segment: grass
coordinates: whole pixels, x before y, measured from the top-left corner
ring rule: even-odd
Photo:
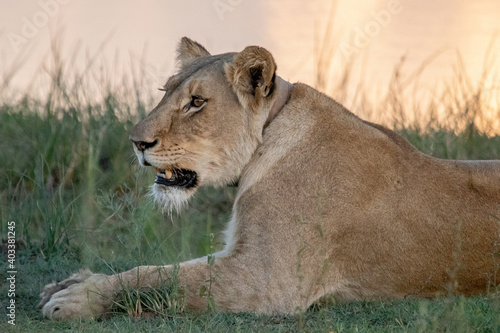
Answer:
[[[44,95],[6,96],[4,86],[0,109],[0,221],[2,240],[6,239],[7,221],[15,221],[17,247],[16,270],[16,327],[6,323],[7,283],[0,284],[0,331],[19,332],[73,331],[86,332],[188,331],[193,332],[296,332],[376,332],[399,331],[424,332],[496,332],[500,330],[500,300],[493,295],[468,298],[451,297],[434,300],[410,300],[337,303],[333,301],[326,301],[314,306],[305,313],[297,316],[258,316],[251,314],[191,313],[178,301],[182,292],[171,288],[144,291],[124,290],[122,302],[116,304],[117,315],[108,319],[65,322],[45,321],[36,307],[39,292],[44,285],[54,280],[61,280],[83,267],[108,274],[129,269],[138,265],[174,263],[208,254],[221,246],[211,235],[219,235],[230,214],[236,188],[202,189],[181,215],[167,216],[154,207],[147,195],[147,189],[154,178],[152,171],[141,169],[137,166],[127,134],[152,104],[151,97],[139,95],[137,86],[131,85],[116,89],[102,82],[93,82],[82,73],[68,72],[70,68],[57,63],[50,75],[50,90]],[[417,112],[401,104],[405,94],[396,78],[381,105],[392,117],[389,122],[422,151],[441,158],[476,159],[500,159],[500,136],[477,126],[491,113],[488,101],[493,96],[477,86],[451,80],[441,98],[433,99],[424,109],[449,112],[445,122],[431,116],[425,124],[404,121],[401,114]],[[82,95],[81,91],[88,85],[103,87],[100,98]],[[359,97],[357,105],[377,115],[378,109]],[[3,280],[7,270],[2,269],[0,275]]]

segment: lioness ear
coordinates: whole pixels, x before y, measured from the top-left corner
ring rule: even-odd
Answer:
[[[181,69],[188,67],[193,61],[200,57],[210,56],[210,54],[203,46],[196,42],[184,36],[180,41],[177,50],[177,61],[180,63]]]
[[[226,64],[225,69],[227,79],[231,83],[239,98],[241,103],[245,106],[250,106],[255,108],[259,108],[265,97],[271,94],[274,88],[275,79],[276,65],[271,53],[262,47],[254,46],[248,46],[241,52],[235,56],[232,63]]]

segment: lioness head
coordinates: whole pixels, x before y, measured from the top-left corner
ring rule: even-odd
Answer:
[[[178,49],[179,72],[169,78],[163,89],[165,93],[161,101],[148,116],[133,128],[130,138],[134,143],[134,150],[141,165],[154,167],[157,173],[152,190],[155,200],[168,210],[174,208],[178,209],[200,186],[208,184],[218,186],[236,181],[261,140],[264,127],[284,102],[281,96],[288,94],[289,85],[275,75],[276,65],[272,56],[267,50],[256,46],[249,46],[239,53],[229,53],[213,56],[201,45],[187,38],[181,39]]]

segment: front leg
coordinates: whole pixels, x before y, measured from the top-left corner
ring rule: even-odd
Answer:
[[[152,288],[158,288],[164,285],[165,281],[172,281],[168,278],[176,270],[171,266],[142,266],[126,272],[114,275],[94,274],[89,270],[82,270],[66,279],[60,282],[56,282],[46,285],[40,295],[41,300],[37,307],[42,309],[42,314],[46,317],[53,319],[98,318],[104,315],[111,313],[114,302],[119,301],[123,290],[131,289]]]
[[[307,306],[294,288],[287,284],[273,284],[268,278],[274,275],[279,275],[282,279],[288,270],[266,266],[254,261],[251,266],[247,265],[247,261],[242,258],[228,257],[215,258],[215,262],[212,266],[203,260],[192,262],[181,263],[177,269],[172,266],[141,266],[119,274],[108,276],[100,274],[77,274],[58,284],[51,284],[45,287],[40,305],[44,316],[55,319],[96,318],[110,312],[113,304],[117,299],[123,289],[159,288],[165,286],[165,281],[172,281],[173,274],[177,274],[178,287],[183,290],[185,304],[187,308],[197,311],[202,311],[208,309],[208,298],[212,299],[217,310],[230,312],[283,313],[292,313]]]
[[[73,275],[69,278],[60,282],[56,282],[46,285],[40,295],[41,300],[37,307],[42,309],[43,316],[54,319],[96,318],[104,314],[111,308],[116,294],[116,280],[115,276],[109,276],[102,274],[94,274],[88,270],[82,270]]]

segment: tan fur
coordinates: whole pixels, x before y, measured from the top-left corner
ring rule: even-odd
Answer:
[[[243,52],[211,56],[197,43],[184,38],[179,48],[182,70],[167,81],[165,97],[151,113],[132,130],[131,138],[135,143],[156,143],[143,151],[136,148],[139,161],[161,169],[183,168],[196,171],[199,177],[198,186],[207,184],[222,185],[239,179],[239,187],[226,237],[226,248],[217,255],[213,267],[203,258],[180,264],[179,281],[185,291],[187,306],[200,311],[207,308],[207,299],[200,296],[200,288],[212,277],[211,294],[219,311],[247,311],[261,313],[293,313],[304,310],[319,298],[328,294],[345,300],[382,298],[433,297],[449,293],[470,295],[484,292],[497,285],[500,211],[500,161],[473,162],[440,160],[421,153],[399,135],[381,126],[362,121],[330,98],[303,84],[294,84],[288,101],[267,127],[265,123],[281,89],[274,85],[276,65],[270,53],[260,47],[248,47]],[[123,273],[109,276],[97,275],[70,278],[70,283],[48,286],[42,296],[43,315],[53,318],[71,318],[103,315],[123,285],[133,287],[158,286],[173,270],[172,266],[142,266]],[[166,205],[176,200],[182,202],[195,192],[197,187],[186,190],[155,185],[153,191],[158,200]],[[190,115],[182,110],[193,94],[208,100],[202,110]]]
[[[197,59],[201,57],[210,56],[209,52],[202,46],[196,42],[188,38],[184,37],[179,44],[177,51],[178,55],[177,59],[179,63],[181,70],[188,67]]]

